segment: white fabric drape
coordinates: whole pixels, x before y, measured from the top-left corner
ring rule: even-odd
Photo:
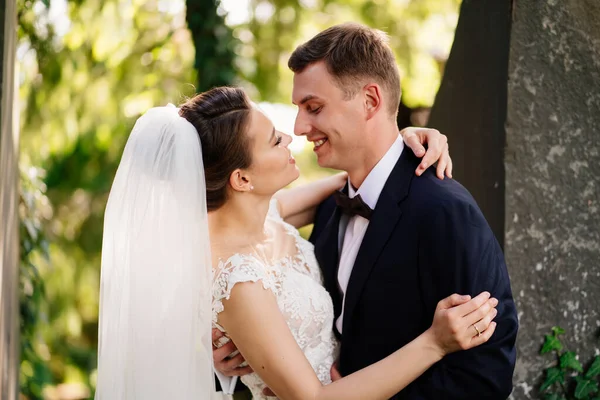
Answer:
[[[138,119],[129,138],[111,190],[105,214],[102,255],[97,389],[95,400],[141,400],[208,399],[215,397],[211,339],[211,265],[203,162],[198,134],[193,126],[178,114],[178,109],[171,105],[151,109]]]

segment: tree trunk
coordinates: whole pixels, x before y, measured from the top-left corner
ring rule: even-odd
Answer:
[[[232,36],[231,28],[226,25],[223,17],[216,13],[221,0],[186,0],[186,18],[192,37],[196,53],[194,66],[198,74],[197,83],[197,92],[202,92],[214,87],[234,84],[236,74],[234,66],[234,47],[236,43]]]
[[[543,370],[554,363],[554,357],[538,355],[545,336],[555,324],[567,329],[564,338],[569,350],[576,352],[585,367],[597,352],[600,321],[600,20],[600,3],[596,0],[501,0],[464,0],[454,43],[440,90],[432,111],[430,125],[449,135],[456,176],[474,195],[504,249],[520,321],[513,399],[541,398],[539,391]]]
[[[15,86],[16,7],[14,0],[0,0],[0,44],[2,59],[0,66],[0,94],[1,100],[0,107],[0,223],[2,227],[0,231],[0,400],[16,400],[18,395],[19,347],[19,320],[18,316],[19,268],[18,215],[18,132],[15,117],[17,111],[14,106]]]
[[[565,339],[568,349],[577,353],[585,366],[599,350],[598,333],[600,326],[600,23],[600,3],[596,0],[545,0],[515,0],[508,87],[507,142],[505,161],[506,179],[505,254],[510,270],[521,326],[518,342],[519,359],[516,370],[514,398],[521,399],[536,397],[543,369],[554,361],[551,357],[538,355],[544,337],[555,324],[566,329]]]
[[[504,242],[504,158],[508,62],[510,35],[510,0],[464,0],[462,4],[454,42],[445,70],[443,79],[432,110],[428,125],[437,129],[448,136],[455,171],[452,175],[469,190],[477,201],[500,244]]]

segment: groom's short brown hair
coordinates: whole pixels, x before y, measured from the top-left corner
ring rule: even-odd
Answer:
[[[365,79],[372,79],[383,87],[387,93],[388,111],[395,116],[398,109],[401,94],[399,73],[393,53],[388,43],[389,39],[386,33],[355,23],[344,23],[329,28],[321,32],[307,42],[299,46],[292,54],[288,62],[288,67],[295,73],[303,71],[307,66],[320,61],[324,62],[328,71],[334,78],[337,84],[344,92],[347,98],[353,98],[358,92]]]

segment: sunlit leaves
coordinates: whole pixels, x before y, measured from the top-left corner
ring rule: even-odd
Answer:
[[[48,196],[54,208],[54,216],[48,226],[47,233],[51,242],[49,262],[42,262],[39,268],[47,287],[48,314],[46,323],[39,325],[49,347],[47,364],[52,372],[52,381],[59,383],[73,378],[90,385],[89,377],[95,366],[100,255],[102,240],[102,221],[107,194],[125,143],[135,118],[152,106],[180,102],[184,96],[192,94],[195,77],[193,66],[194,48],[185,24],[183,0],[177,13],[172,13],[172,0],[164,10],[159,2],[119,0],[85,0],[68,2],[68,30],[62,35],[55,35],[51,21],[48,29],[39,30],[40,23],[47,15],[45,10],[32,11],[25,0],[19,2],[20,49],[19,68],[22,78],[19,93],[21,100],[21,160],[43,166],[47,171]]]
[[[252,85],[251,95],[265,101],[289,102],[291,94],[292,75],[287,68],[287,57],[298,44],[307,40],[321,30],[338,23],[349,21],[361,22],[389,33],[391,46],[396,54],[402,78],[403,100],[409,106],[428,106],[432,104],[441,79],[440,64],[444,62],[450,49],[457,20],[460,0],[425,0],[421,1],[393,0],[368,1],[364,0],[332,1],[316,1],[282,0],[276,1],[250,0],[251,8],[254,12],[249,21],[236,27],[233,34],[241,39],[236,51],[240,58],[239,69],[245,79]]]

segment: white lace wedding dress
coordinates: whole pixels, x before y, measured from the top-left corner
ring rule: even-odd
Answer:
[[[217,314],[223,310],[223,299],[228,299],[235,284],[250,281],[254,282],[261,281],[265,289],[271,289],[276,296],[278,305],[287,322],[288,327],[322,383],[326,384],[331,383],[330,369],[337,354],[337,343],[332,329],[334,316],[332,301],[322,284],[322,276],[314,252],[313,245],[301,237],[296,229],[283,221],[277,210],[277,202],[272,200],[264,228],[270,240],[259,246],[230,255],[225,250],[223,258],[219,253],[214,258],[219,261],[213,276],[213,324],[224,331],[217,323]],[[254,399],[269,399],[261,394],[266,385],[255,372],[241,378],[243,383],[251,389]]]

